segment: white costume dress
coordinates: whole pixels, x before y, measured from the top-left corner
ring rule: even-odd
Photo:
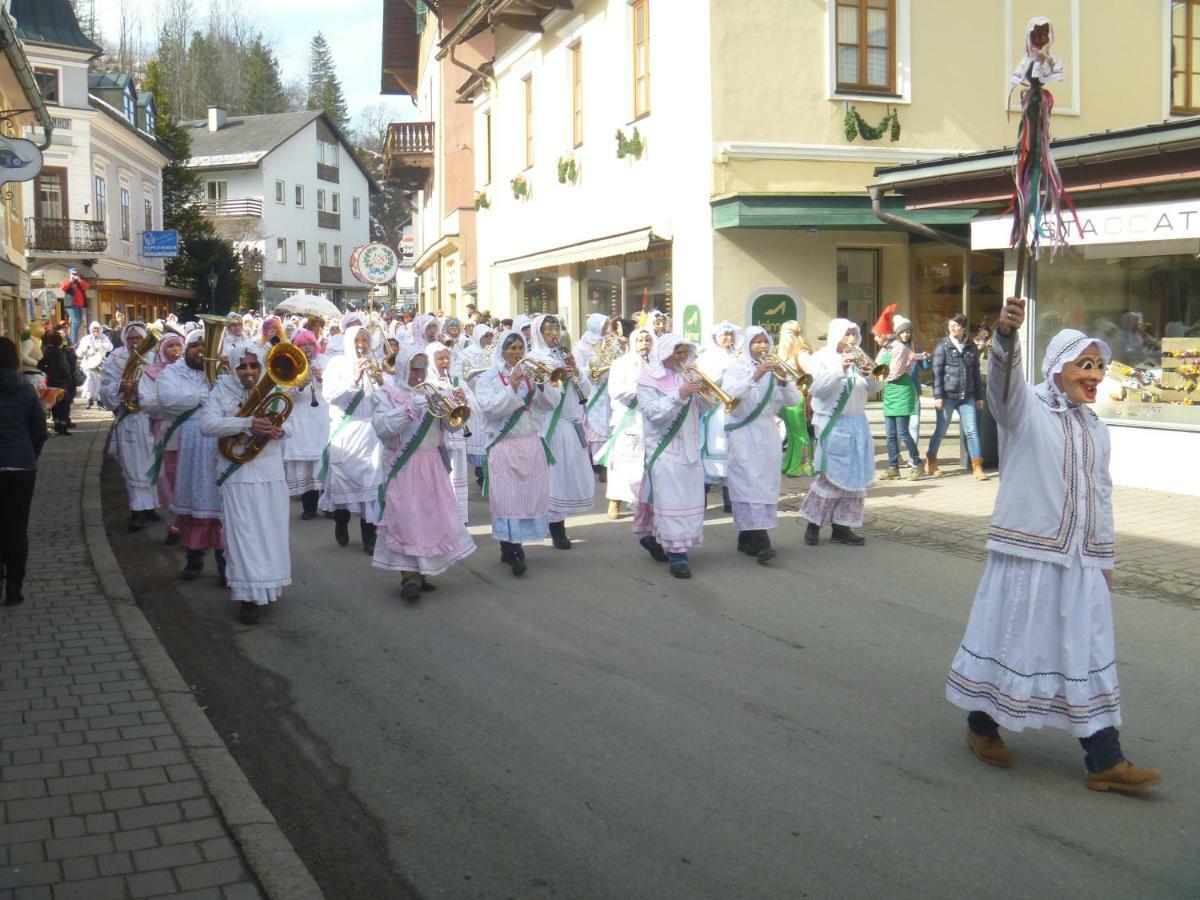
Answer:
[[[723,406],[718,404],[707,408],[703,425],[704,431],[702,451],[706,484],[726,485],[728,452],[728,440],[725,432],[726,414]],[[716,324],[710,332],[711,345],[700,354],[695,364],[713,382],[719,384],[726,367],[734,360],[738,349],[741,345],[740,330],[727,320]],[[722,348],[716,343],[719,336],[726,333],[734,333],[733,345],[728,348]]]
[[[357,380],[358,357],[354,339],[362,326],[353,326],[345,334],[344,352],[329,361],[323,375],[322,392],[330,413],[330,434],[326,452],[325,480],[319,508],[324,511],[344,509],[361,516],[364,522],[375,524],[379,514],[378,490],[383,481],[382,446],[371,424],[375,394],[381,389],[367,373]]]
[[[638,378],[647,364],[636,348],[640,335],[651,335],[651,353],[653,346],[653,334],[646,328],[637,328],[630,334],[628,351],[613,363],[608,378],[608,390],[611,400],[611,414],[610,435],[597,459],[597,463],[608,466],[606,489],[607,499],[633,504],[638,502],[645,470],[645,456],[642,417],[637,408]]]
[[[473,406],[472,417],[465,430],[470,433],[466,436],[466,449],[468,461],[472,466],[483,466],[486,456],[486,449],[493,436],[489,424],[488,417],[478,414]],[[490,327],[481,324],[474,327],[470,339],[470,344],[464,349],[462,357],[462,367],[464,371],[482,369],[487,369],[492,364],[493,348],[480,346],[480,342],[485,336],[494,334]],[[473,388],[479,376],[467,380],[468,386]]]
[[[283,458],[289,495],[295,497],[310,491],[322,490],[322,481],[319,477],[324,449],[329,440],[330,426],[330,409],[317,374],[328,366],[328,358],[318,354],[310,364],[310,371],[315,378],[308,386],[288,391],[294,407],[284,425]]]
[[[603,339],[602,330],[608,320],[603,314],[593,313],[588,316],[587,330],[576,345],[575,354],[579,369],[579,381],[588,397],[583,424],[593,460],[597,461],[612,431],[612,410],[609,383],[611,372],[601,377],[598,382],[593,382],[590,375],[590,361],[596,357],[595,348]]]
[[[728,441],[727,477],[735,524],[739,531],[770,529],[776,527],[778,503],[781,488],[783,451],[776,417],[781,407],[794,405],[800,402],[800,393],[793,383],[781,383],[773,373],[754,381],[757,364],[749,355],[750,343],[761,335],[769,341],[769,353],[775,350],[769,334],[758,325],[746,329],[743,342],[746,352],[727,367],[721,381],[723,390],[742,401],[732,413],[728,413],[725,428]]]
[[[131,511],[153,510],[158,504],[157,490],[148,473],[153,463],[153,439],[150,417],[144,412],[129,412],[122,406],[121,377],[130,355],[126,342],[130,335],[136,335],[139,341],[146,335],[146,328],[139,323],[133,323],[122,330],[122,345],[109,355],[102,366],[101,397],[107,407],[116,411],[110,450],[121,463]]]
[[[99,322],[92,321],[89,326],[88,332],[79,342],[77,349],[78,364],[86,377],[79,397],[88,403],[103,402],[101,395],[101,368],[106,357],[112,351],[112,344],[104,334],[93,335],[92,330],[100,328]]]
[[[281,440],[269,440],[256,458],[243,464],[226,477],[221,487],[225,539],[227,546],[227,579],[233,601],[265,605],[278,599],[284,587],[291,584],[289,500],[284,473]],[[229,374],[220,377],[207,398],[200,414],[202,434],[215,438],[250,433],[252,418],[235,415],[249,393]],[[219,478],[234,465],[219,453],[210,477]],[[231,352],[230,370],[247,348],[240,347]],[[266,355],[259,350],[260,360]]]
[[[679,390],[685,382],[683,376],[664,367],[663,362],[681,344],[688,344],[690,351],[687,365],[694,359],[694,345],[677,335],[669,333],[657,338],[648,364],[639,377],[637,391],[638,409],[642,416],[645,439],[646,468],[633,529],[637,536],[653,535],[668,553],[686,553],[690,548],[702,546],[705,504],[703,471],[701,455],[702,415],[708,406],[697,393],[681,400]]]
[[[948,673],[946,699],[965,710],[982,710],[1006,729],[1056,727],[1083,738],[1122,722],[1110,591],[1102,574],[1114,564],[1109,430],[1088,407],[1071,404],[1055,384],[1054,376],[1092,344],[1099,346],[1107,362],[1111,355],[1104,342],[1067,328],[1050,341],[1043,367],[1044,381],[1032,389],[1024,382],[1019,361],[1013,374],[1008,403],[1003,402],[1005,340],[996,334],[989,361],[988,404],[999,426],[1002,477],[987,541],[989,555],[964,636]]]

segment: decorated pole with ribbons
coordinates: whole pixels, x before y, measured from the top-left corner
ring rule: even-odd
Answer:
[[[1012,89],[1023,85],[1014,170],[1014,188],[1010,210],[1014,218],[1010,242],[1016,253],[1015,296],[1029,297],[1035,292],[1037,257],[1043,237],[1049,241],[1052,259],[1066,244],[1067,227],[1063,211],[1068,210],[1079,228],[1078,216],[1064,186],[1050,147],[1050,126],[1054,103],[1053,95],[1044,87],[1047,82],[1062,81],[1065,71],[1050,49],[1053,39],[1053,25],[1046,17],[1034,17],[1027,26],[1024,57],[1011,76],[1008,108],[1011,104]],[[1010,353],[1006,362],[1003,396],[1007,403],[1016,354]]]

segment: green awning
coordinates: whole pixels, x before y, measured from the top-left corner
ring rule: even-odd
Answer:
[[[768,228],[842,230],[886,230],[892,227],[879,220],[872,212],[870,197],[795,195],[782,196],[741,195],[716,201],[712,205],[712,221],[714,229],[745,228]],[[884,209],[910,220],[932,226],[965,226],[979,213],[979,209],[959,207],[947,209],[906,210],[902,198],[887,198],[883,203]]]

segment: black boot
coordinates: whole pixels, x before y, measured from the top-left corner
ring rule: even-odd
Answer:
[[[732,512],[731,500],[727,486],[722,486],[723,508],[724,512],[728,513]]]
[[[552,540],[552,544],[556,549],[565,550],[571,549],[572,543],[566,534],[565,527],[565,521],[549,522],[549,530]]]
[[[23,579],[18,579],[10,576],[6,579],[5,586],[5,593],[4,606],[14,606],[22,604],[25,601],[22,593]]]
[[[771,544],[769,536],[766,530],[761,529],[756,531],[756,540],[754,545],[757,559],[760,564],[764,564],[773,559],[777,555]]]
[[[335,525],[335,540],[341,546],[347,546],[349,542],[348,524],[350,519],[350,512],[347,510],[336,510],[333,514]]]
[[[475,478],[478,488],[482,490],[484,482],[483,471],[481,466],[474,466],[474,472]]]
[[[301,496],[302,510],[301,520],[311,520],[317,518],[317,513],[319,497],[319,492],[315,490],[305,491]]]
[[[750,538],[753,532],[747,531],[739,531],[738,536],[737,551],[743,553],[750,555],[755,555],[756,551],[753,547]]]
[[[511,542],[501,541],[500,544],[500,561],[504,564],[510,564],[513,558],[513,550],[514,546]]]
[[[416,573],[402,572],[403,580],[401,591],[401,598],[407,602],[412,603],[420,599],[421,589],[420,575]]]
[[[665,550],[657,540],[651,535],[645,535],[640,539],[639,543],[652,557],[656,562],[665,563],[669,561],[668,555]]]
[[[127,528],[128,532],[133,533],[142,530],[148,523],[141,511],[132,511],[128,521]]]
[[[857,546],[865,545],[865,540],[848,527],[842,525],[834,524],[832,527],[832,532],[831,541],[841,543],[848,545]]]
[[[188,549],[186,552],[186,564],[180,576],[183,580],[194,580],[201,574],[204,564],[204,550],[198,550]]]
[[[175,527],[169,527],[164,540],[164,546],[173,546],[179,543],[180,539],[180,533]]]
[[[376,526],[363,520],[360,520],[360,535],[364,551],[369,555],[373,555],[376,544]]]
[[[804,539],[806,544],[812,546],[818,545],[819,541],[820,526],[814,522],[809,522],[806,528]]]
[[[161,521],[161,517],[154,508],[142,511],[143,517],[149,522],[157,522]]]
[[[225,589],[228,585],[226,574],[226,560],[225,551],[220,549],[214,549],[214,554],[218,575],[218,586]]]
[[[261,606],[251,602],[242,601],[240,604],[240,620],[243,624],[250,625],[258,624],[261,618]]]
[[[520,543],[512,543],[510,546],[510,559],[509,563],[511,568],[512,574],[519,577],[527,571],[527,566],[524,551]]]

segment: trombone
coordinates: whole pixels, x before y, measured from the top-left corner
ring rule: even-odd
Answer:
[[[688,365],[681,368],[681,373],[685,380],[689,382],[700,384],[701,388],[698,392],[702,399],[709,404],[715,405],[719,403],[723,405],[726,413],[732,412],[741,402],[740,398],[735,398],[723,391],[719,385],[707,376],[696,365]]]
[[[427,381],[420,383],[413,388],[413,392],[418,392],[425,397],[429,413],[437,418],[445,420],[447,425],[453,428],[458,428],[467,422],[471,414],[470,408],[464,404],[458,404],[454,398],[433,382]]]

